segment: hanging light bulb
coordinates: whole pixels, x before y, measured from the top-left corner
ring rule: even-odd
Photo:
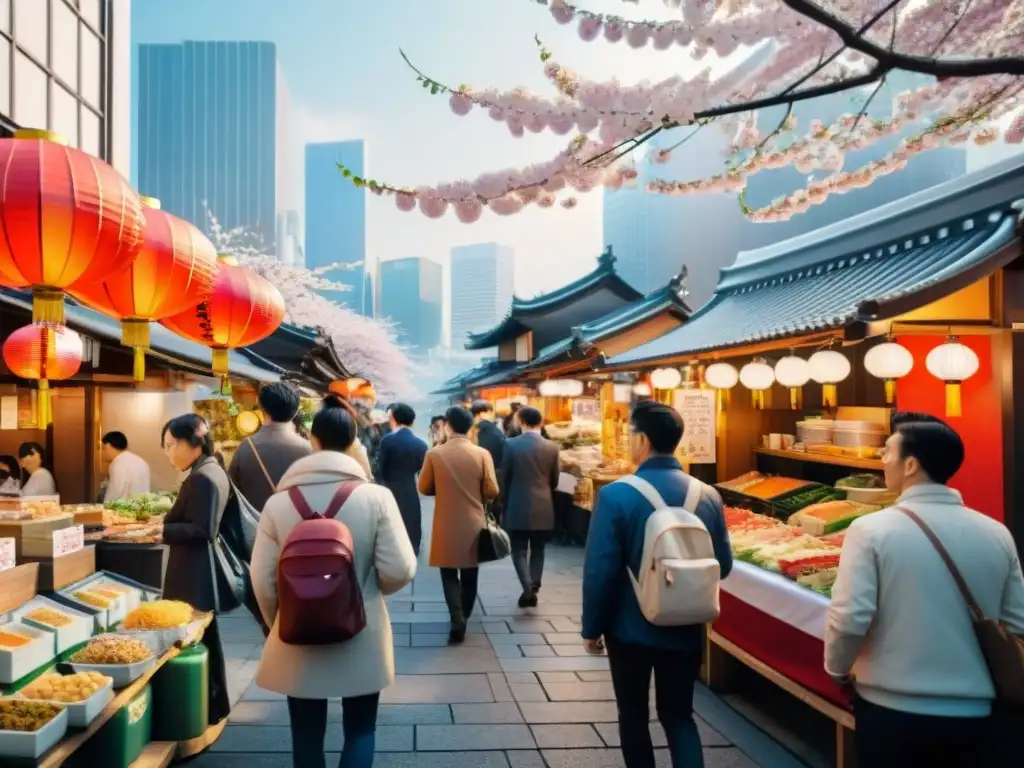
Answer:
[[[651,386],[646,382],[641,381],[635,384],[632,389],[633,394],[639,397],[650,397],[652,393]]]
[[[811,378],[822,385],[823,395],[823,407],[830,408],[837,406],[837,384],[847,378],[851,371],[851,366],[849,361],[842,353],[835,350],[822,350],[812,355],[808,363]]]
[[[650,380],[651,386],[656,390],[672,390],[678,388],[682,381],[682,376],[679,370],[675,368],[661,368],[655,370],[651,373]]]
[[[743,366],[739,373],[740,382],[752,392],[752,401],[755,409],[764,410],[764,392],[771,388],[775,381],[775,375],[773,369],[767,363],[764,358],[754,358],[753,361]]]
[[[950,336],[944,343],[931,350],[926,359],[926,367],[930,373],[946,383],[946,416],[959,418],[962,414],[962,402],[961,383],[979,371],[980,363],[979,358],[973,350],[959,342],[958,337]]]
[[[727,363],[715,363],[707,367],[704,372],[704,379],[707,385],[717,391],[719,408],[723,410],[728,405],[729,397],[729,392],[739,381],[739,374],[735,367]]]
[[[538,390],[539,394],[543,397],[552,397],[557,396],[558,390],[558,384],[557,380],[545,380],[539,383]]]
[[[810,379],[811,374],[808,362],[794,354],[781,358],[776,364],[774,372],[776,380],[783,386],[789,388],[791,409],[798,410],[802,405],[802,388]]]
[[[886,341],[871,348],[866,354],[864,360],[864,367],[871,375],[884,380],[886,400],[887,404],[893,404],[895,400],[897,380],[909,374],[913,367],[914,363],[913,355],[908,349],[896,342],[889,336]]]

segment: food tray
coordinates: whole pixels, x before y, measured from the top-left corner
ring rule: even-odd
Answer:
[[[141,640],[161,654],[169,650],[177,644],[185,645],[194,643],[202,626],[202,619],[197,617],[184,626],[175,628],[155,630],[133,630],[118,628],[115,633],[135,637]]]
[[[108,577],[102,577],[90,583],[88,588],[95,587],[104,588],[123,592],[125,607],[125,616],[139,606],[143,601],[143,591],[139,588]]]
[[[884,445],[889,433],[883,425],[857,421],[836,421],[832,437],[834,444],[839,446],[852,447],[880,448]]]
[[[0,730],[0,757],[5,758],[37,759],[63,739],[67,732],[69,726],[67,709],[65,708],[39,730],[32,732],[23,732],[7,730]]]
[[[835,422],[832,420],[820,419],[810,419],[812,420],[801,421],[796,423],[798,439],[798,442],[806,444],[813,443],[829,443],[833,442],[835,427]]]
[[[113,687],[118,689],[128,686],[154,666],[159,655],[163,653],[149,638],[141,637],[135,637],[148,646],[152,654],[149,658],[133,664],[92,664],[67,661],[72,669],[77,672],[95,671],[112,678],[113,682]],[[111,635],[129,635],[129,633],[113,632],[104,635],[97,635],[97,639]]]
[[[18,698],[25,698],[30,701],[53,704],[64,708],[67,713],[68,726],[72,728],[87,728],[92,722],[114,698],[113,681],[111,680],[89,698],[80,702],[65,702],[49,701],[41,699],[30,699],[17,694]]]
[[[56,655],[54,635],[47,631],[15,621],[0,625],[0,631],[11,629],[17,633],[34,638],[31,642],[18,648],[0,648],[0,684],[9,685],[37,669],[53,661]]]
[[[823,485],[814,484],[810,486],[798,489],[794,492],[773,500],[772,504],[779,509],[790,514],[800,511],[804,508],[821,502],[827,499],[839,500],[844,498],[844,489],[839,489]]]
[[[60,654],[72,647],[88,640],[93,635],[95,623],[92,616],[83,612],[64,606],[43,596],[37,596],[13,612],[15,617],[26,625],[51,633],[55,636],[56,646],[56,653]],[[39,608],[47,608],[61,613],[71,619],[71,624],[61,627],[55,627],[25,616]]]
[[[865,503],[871,505],[884,506],[892,503],[898,498],[898,494],[885,488],[864,488],[844,487],[837,489],[845,492],[847,500]]]

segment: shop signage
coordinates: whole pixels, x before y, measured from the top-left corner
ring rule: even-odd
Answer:
[[[76,553],[84,548],[84,525],[78,525],[54,531],[52,535],[53,545],[53,557],[57,558]]]
[[[696,464],[710,464],[716,462],[716,421],[717,417],[716,394],[714,390],[699,390],[679,389],[674,392],[673,405],[684,421],[684,435],[677,453],[681,461]]]
[[[0,571],[8,570],[14,567],[16,563],[16,542],[14,538],[0,538]]]

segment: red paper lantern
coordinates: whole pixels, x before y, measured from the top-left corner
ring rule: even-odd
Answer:
[[[140,200],[122,176],[103,161],[66,145],[61,137],[44,131],[18,130],[13,139],[0,139],[0,284],[10,287],[31,286],[33,294],[33,322],[64,323],[64,290],[73,284],[101,281],[129,268],[139,249],[144,221]]]
[[[13,374],[23,379],[38,380],[40,396],[39,419],[40,426],[44,428],[51,422],[52,416],[49,381],[69,379],[79,371],[83,355],[83,345],[80,337],[68,328],[47,323],[34,323],[14,331],[3,343],[2,353],[6,365]]]
[[[228,350],[251,345],[269,336],[280,326],[285,314],[285,305],[280,292],[267,280],[242,267],[236,266],[221,258],[212,296],[191,309],[160,321],[165,327],[186,338],[212,348],[212,372],[223,377],[228,375]]]
[[[71,295],[93,308],[122,322],[122,344],[134,348],[134,378],[138,383],[145,380],[145,353],[150,343],[150,322],[170,317],[198,304],[211,296],[218,267],[216,251],[208,239],[190,223],[160,210],[160,200],[143,197],[145,223],[142,247],[130,268],[102,282],[76,284],[69,289]]]

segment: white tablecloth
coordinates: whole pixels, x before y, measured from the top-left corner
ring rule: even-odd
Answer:
[[[824,640],[827,614],[830,600],[782,576],[744,562],[736,561],[728,577],[721,582],[721,589],[736,598],[787,624],[812,636]]]

